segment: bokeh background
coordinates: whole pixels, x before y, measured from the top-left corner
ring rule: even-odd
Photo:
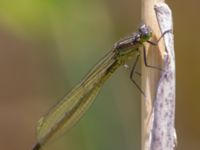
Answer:
[[[90,68],[112,47],[113,43],[122,37],[134,31],[141,24],[140,17],[141,0],[46,0],[42,1],[38,0],[1,0],[0,3],[0,113],[0,146],[2,150],[30,150],[36,138],[35,130],[37,121],[48,109],[52,105],[76,84],[80,81]],[[105,85],[92,107],[80,122],[67,134],[47,146],[46,149],[51,150],[64,150],[68,149],[73,150],[140,150],[140,94],[129,80],[129,72],[122,67],[115,74]],[[181,0],[183,1],[167,1],[173,11],[177,73],[177,93],[176,126],[178,137],[178,150],[200,150],[200,98],[199,94],[200,86],[200,50],[199,45],[200,21],[198,17],[200,2],[194,1]]]

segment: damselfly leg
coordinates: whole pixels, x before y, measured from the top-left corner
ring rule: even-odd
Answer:
[[[140,92],[145,96],[145,94],[141,87],[140,87],[134,79],[133,76],[134,78],[134,74],[140,75],[141,77],[141,74],[136,71],[136,67],[140,56],[140,54],[138,54],[131,70],[130,77],[131,80],[135,85]],[[148,64],[147,59],[147,55],[146,48],[144,44],[142,44],[143,48],[143,55],[144,63],[145,67],[156,69],[162,71],[162,69],[156,66],[150,65]],[[159,42],[163,37],[166,33],[172,32],[171,28],[170,30],[166,30],[160,37],[157,41],[147,41],[148,43],[154,46],[157,46]]]

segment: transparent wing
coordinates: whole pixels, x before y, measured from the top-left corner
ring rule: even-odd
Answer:
[[[118,67],[120,65],[116,59],[114,59],[114,53],[115,52],[111,51],[88,73],[88,75],[82,80],[83,81],[79,84],[66,95],[62,100],[49,110],[49,112],[44,116],[40,119],[37,128],[37,132],[38,144],[39,142],[41,146],[50,140],[53,139],[61,134],[65,131],[72,127],[81,117],[91,104],[97,95],[101,87],[104,82]]]

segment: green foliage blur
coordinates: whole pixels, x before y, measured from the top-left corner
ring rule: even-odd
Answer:
[[[38,0],[0,0],[0,7],[0,99],[0,120],[0,148],[6,150],[30,150],[36,139],[36,125],[38,120],[46,111],[83,78],[87,71],[96,64],[98,60],[106,54],[117,40],[135,31],[141,23],[140,18],[140,1],[132,0],[83,0],[46,0],[42,1]],[[45,149],[52,150],[64,150],[68,149],[73,150],[140,150],[140,93],[133,84],[129,81],[129,71],[121,67],[109,81],[105,85],[92,106],[80,122],[70,131],[62,137],[49,144]],[[186,0],[182,0],[181,5],[176,1],[168,1],[173,12],[174,18],[175,45],[177,64],[177,98],[176,121],[176,128],[178,136],[178,150],[198,150],[200,146],[200,111],[199,80],[200,72],[199,65],[200,63],[198,46],[199,21],[193,16],[198,14],[198,4],[190,3]]]

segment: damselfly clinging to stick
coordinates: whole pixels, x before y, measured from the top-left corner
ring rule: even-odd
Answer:
[[[159,40],[156,42],[149,41],[152,36],[152,32],[150,28],[146,25],[142,25],[138,30],[138,31],[116,43],[111,51],[106,54],[99,62],[86,76],[80,83],[76,86],[59,102],[46,113],[39,121],[37,128],[37,141],[35,145],[32,150],[38,150],[50,141],[72,127],[83,115],[92,103],[99,92],[104,83],[115,71],[119,67],[126,64],[127,60],[137,55],[136,59],[135,64],[132,69],[130,75],[131,79],[140,91],[143,92],[138,85],[132,77],[135,71],[135,66],[137,62],[140,55],[140,48],[142,48],[144,52],[144,63],[146,67],[158,68],[147,64],[146,51],[144,45],[145,41],[151,44],[156,45]]]

